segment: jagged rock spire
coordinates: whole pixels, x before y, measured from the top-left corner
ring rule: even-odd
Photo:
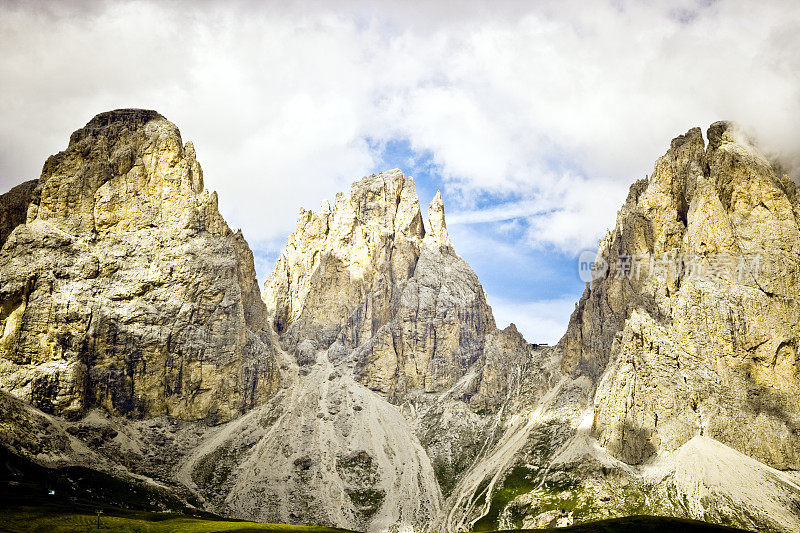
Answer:
[[[426,235],[439,245],[451,247],[452,246],[446,226],[445,213],[440,191],[438,189],[437,193],[429,205],[428,212],[428,219],[430,232]]]

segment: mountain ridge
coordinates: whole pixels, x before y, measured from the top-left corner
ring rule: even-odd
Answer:
[[[231,518],[324,525],[371,531],[432,528],[450,531],[545,527],[626,515],[669,515],[785,532],[800,526],[796,441],[800,424],[797,379],[800,204],[794,183],[729,122],[711,125],[707,145],[698,127],[673,140],[650,176],[633,184],[613,230],[599,243],[598,266],[557,346],[531,346],[513,326],[498,330],[478,277],[456,253],[448,234],[441,194],[434,196],[424,222],[413,179],[396,169],[362,178],[315,213],[304,209],[261,293],[256,280],[252,252],[240,231],[234,234],[217,210],[216,194],[206,191],[191,143],[183,143],[177,128],[154,110],[119,110],[100,114],[71,136],[68,149],[46,161],[41,177],[0,196],[0,398],[10,406],[0,414],[1,445],[52,467],[91,464],[101,471],[164,488],[180,500]],[[709,278],[697,274],[722,257],[743,258],[744,265],[725,263]],[[60,435],[48,452],[36,435]],[[647,258],[634,278],[630,258]],[[738,475],[740,485],[724,481],[725,472]],[[740,480],[759,479],[759,491]],[[753,269],[753,254],[766,259]]]

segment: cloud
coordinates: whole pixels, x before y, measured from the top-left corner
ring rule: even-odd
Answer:
[[[563,334],[571,314],[574,310],[577,298],[562,298],[521,302],[510,301],[505,299],[489,297],[489,302],[492,308],[498,327],[503,328],[513,322],[528,342],[540,344],[556,344]]]
[[[552,181],[549,188],[541,191],[533,198],[503,203],[480,209],[458,211],[447,216],[448,226],[494,223],[511,223],[524,221],[527,226],[525,243],[535,248],[545,249],[552,248],[571,254],[597,247],[598,230],[612,227],[614,222],[614,211],[607,209],[608,204],[619,206],[624,200],[628,189],[627,184],[613,180],[599,178],[592,180],[581,178],[564,177]],[[509,227],[520,228],[518,224]]]
[[[185,139],[194,141],[208,187],[219,191],[222,212],[263,255],[261,271],[294,225],[298,207],[314,208],[359,177],[381,169],[384,147],[395,140],[408,144],[408,160],[424,159],[445,193],[451,226],[462,228],[488,222],[512,236],[506,245],[567,254],[592,246],[611,224],[630,183],[648,173],[673,136],[720,119],[738,120],[772,152],[790,161],[800,161],[800,4],[792,2],[692,2],[675,2],[511,2],[425,2],[199,2],[195,3],[125,2],[7,2],[0,4],[0,188],[37,176],[46,157],[64,147],[69,134],[102,110],[124,107],[156,108],[180,127]]]
[[[62,147],[69,132],[103,109],[125,106],[155,107],[179,125],[187,139],[194,140],[210,186],[219,190],[224,213],[254,241],[271,240],[291,229],[298,204],[311,207],[360,176],[376,170],[381,156],[367,140],[407,139],[414,150],[431,152],[438,173],[465,201],[482,192],[520,195],[539,209],[552,201],[566,203],[534,218],[531,241],[573,248],[588,228],[593,242],[601,231],[596,222],[612,220],[620,198],[617,189],[648,171],[673,135],[720,118],[739,119],[777,151],[796,157],[799,130],[800,9],[793,3],[771,2],[754,9],[746,2],[593,3],[502,3],[494,6],[465,1],[456,14],[444,1],[410,7],[404,3],[279,3],[106,3],[4,3],[1,8],[0,97],[5,104],[0,129],[0,168],[4,188],[36,174],[46,155]],[[597,180],[604,180],[615,193],[597,196]],[[584,216],[591,222],[580,225],[573,219]],[[568,191],[555,198],[552,187]]]

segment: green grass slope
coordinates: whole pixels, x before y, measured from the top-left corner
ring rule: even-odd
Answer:
[[[11,533],[65,533],[95,531],[111,531],[125,533],[163,533],[196,532],[200,533],[223,532],[234,532],[238,533],[251,532],[309,533],[341,533],[345,531],[331,528],[258,523],[197,518],[165,513],[152,513],[105,508],[104,512],[100,517],[98,529],[98,517],[91,511],[84,509],[73,512],[43,507],[25,507],[17,509],[0,509],[0,531]]]

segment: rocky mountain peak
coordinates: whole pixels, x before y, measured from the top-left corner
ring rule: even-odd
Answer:
[[[445,219],[445,212],[440,191],[438,191],[428,207],[429,235],[433,241],[440,245],[450,247],[452,246],[447,229]]]
[[[286,248],[278,260],[275,270],[265,283],[264,298],[274,328],[281,334],[299,321],[297,328],[302,329],[308,324],[333,330],[352,313],[366,293],[372,293],[381,306],[388,305],[395,283],[405,280],[412,274],[418,258],[424,233],[421,214],[413,179],[406,177],[397,169],[365,177],[353,184],[349,196],[338,192],[332,207],[326,200],[318,213],[302,210],[294,232],[288,238]]]
[[[233,233],[218,212],[216,195],[203,188],[202,172],[190,143],[183,144],[178,129],[154,110],[119,110],[100,114],[72,135],[67,149],[48,159],[32,193],[15,195],[19,211],[27,203],[25,221],[17,220],[0,253],[3,282],[0,288],[0,386],[45,411],[75,417],[94,407],[102,407],[111,413],[137,417],[167,414],[187,419],[226,420],[270,395],[277,379],[273,371],[271,342],[264,332],[266,310],[258,290],[251,252],[241,233]]]
[[[319,214],[303,210],[296,227],[265,286],[264,297],[273,324],[287,349],[294,352],[300,365],[314,365],[319,351],[324,350],[337,361],[350,361],[360,382],[395,399],[417,391],[443,391],[471,372],[475,376],[461,391],[465,398],[475,397],[474,405],[496,405],[489,391],[497,387],[506,390],[508,384],[502,384],[507,368],[493,369],[491,377],[482,370],[487,360],[487,341],[490,352],[501,345],[511,353],[491,356],[511,359],[513,368],[525,360],[528,347],[523,338],[497,331],[483,288],[469,266],[455,253],[446,228],[441,193],[437,193],[429,208],[429,228],[424,228],[414,182],[397,169],[363,178],[352,185],[349,197],[338,193],[332,209],[324,205]]]
[[[170,225],[176,229],[225,233],[229,230],[217,211],[216,195],[204,190],[202,172],[191,143],[183,144],[178,128],[156,112],[143,110],[119,110],[97,115],[84,127],[74,132],[66,150],[48,158],[43,168],[38,191],[31,205],[28,219],[48,220],[70,232],[103,234],[129,231],[147,227]]]
[[[153,121],[168,122],[161,114],[154,110],[136,109],[118,109],[98,114],[94,117],[82,128],[74,132],[70,138],[70,144],[77,143],[84,138],[94,136],[102,136],[111,141],[123,131],[134,131]],[[180,135],[177,128],[173,126],[174,134]]]
[[[729,121],[717,121],[709,126],[707,132],[707,136],[709,143],[709,149],[717,149],[722,143],[725,136],[728,141],[732,141],[731,134],[736,128],[734,123]]]
[[[773,466],[796,468],[799,460],[797,434],[791,429],[800,419],[800,397],[796,390],[798,357],[800,309],[795,303],[800,295],[800,209],[795,186],[730,122],[715,122],[708,130],[706,147],[698,127],[673,140],[667,153],[658,159],[650,179],[635,183],[610,236],[602,241],[598,254],[609,267],[584,294],[558,347],[564,354],[562,368],[572,375],[590,375],[599,381],[595,402],[595,430],[601,443],[624,461],[636,463],[646,460],[656,452],[676,450],[696,434],[710,437]]]
[[[349,512],[350,502],[330,504],[328,494],[368,490],[388,495],[365,515],[356,507],[355,518],[338,517],[334,523],[380,530],[413,514],[417,523],[431,523],[438,513],[443,490],[452,491],[458,472],[475,458],[507,398],[516,398],[522,388],[523,369],[532,363],[533,349],[513,327],[498,331],[484,291],[472,269],[456,254],[447,233],[441,196],[437,194],[430,206],[428,227],[424,227],[414,181],[397,169],[363,178],[352,184],[349,195],[338,193],[331,207],[324,201],[318,213],[302,210],[296,226],[265,285],[264,296],[270,320],[284,350],[293,357],[298,377],[280,408],[297,418],[286,418],[286,433],[298,446],[291,450],[280,437],[258,446],[261,459],[276,463],[288,460],[295,451],[305,455],[297,460],[325,473],[326,490],[285,478],[286,467],[270,469],[269,487],[292,487],[272,492],[275,501],[285,501],[282,513],[298,507],[297,500],[312,502],[307,512],[317,517]],[[360,463],[382,465],[370,478],[355,478],[339,466],[352,464],[354,456]],[[224,502],[247,501],[250,489],[265,483],[255,477],[238,487]],[[399,496],[389,499],[397,475],[414,479]],[[538,388],[548,378],[537,375],[525,384]],[[327,405],[332,416],[318,416],[320,405]],[[294,419],[309,420],[301,429],[294,426]],[[329,463],[333,454],[342,454],[336,466]],[[286,491],[303,496],[287,502]],[[463,454],[452,451],[464,446],[471,450]],[[339,468],[340,476],[326,474]],[[359,399],[355,407],[348,398]]]

